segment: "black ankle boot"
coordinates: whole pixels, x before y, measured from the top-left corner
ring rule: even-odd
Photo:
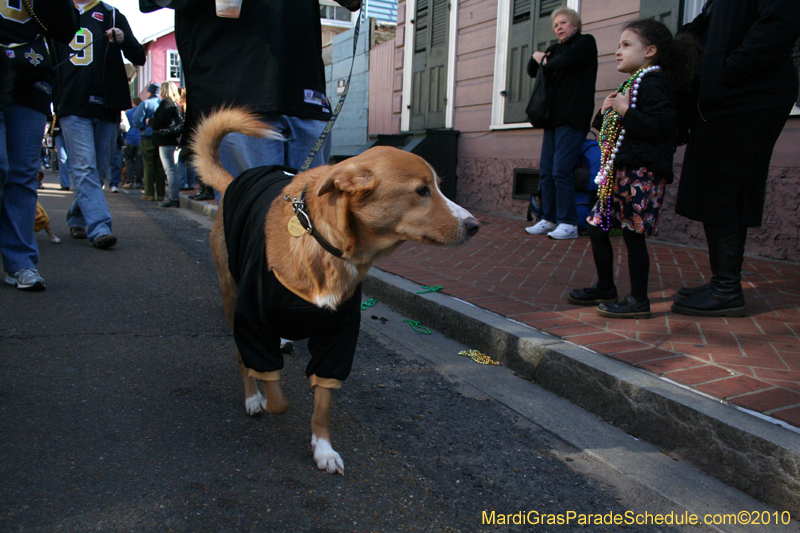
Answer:
[[[690,316],[731,317],[745,316],[745,305],[741,282],[741,273],[746,235],[746,231],[735,227],[728,227],[705,224],[704,226],[709,247],[709,256],[712,269],[712,280],[705,291],[694,289],[693,294],[677,297],[672,307],[673,312]]]
[[[677,294],[682,297],[686,297],[693,296],[704,293],[709,289],[711,284],[708,283],[703,285],[695,287],[682,287],[678,289]]]

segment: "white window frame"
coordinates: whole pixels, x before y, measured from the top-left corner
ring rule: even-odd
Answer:
[[[148,50],[146,56],[146,61],[144,66],[140,67],[141,76],[139,84],[140,88],[139,93],[141,94],[148,87],[151,82],[152,76],[152,50]]]
[[[180,82],[180,70],[181,61],[180,56],[177,50],[166,50],[166,71],[165,76],[167,81]],[[176,57],[178,62],[178,76],[176,77],[171,76],[172,60],[173,57]]]
[[[703,5],[705,4],[705,0],[684,0],[684,8],[683,19],[682,23],[687,24],[693,21],[702,11]]]
[[[496,47],[494,71],[492,105],[490,130],[518,129],[533,128],[529,122],[505,124],[504,120],[505,108],[505,99],[501,94],[505,89],[507,82],[507,66],[511,0],[498,0],[497,13]],[[580,13],[580,0],[567,0],[567,7]]]

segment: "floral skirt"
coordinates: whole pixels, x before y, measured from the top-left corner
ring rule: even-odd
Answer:
[[[611,200],[610,228],[625,229],[648,236],[656,235],[660,209],[662,205],[667,180],[657,177],[645,167],[634,169],[623,168],[616,171],[616,178]],[[604,227],[600,210],[600,202],[598,201],[587,220],[589,224],[598,227]]]

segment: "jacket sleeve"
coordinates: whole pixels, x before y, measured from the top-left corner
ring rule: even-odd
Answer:
[[[141,66],[145,64],[146,58],[145,52],[143,47],[138,41],[134,35],[126,18],[122,13],[116,10],[116,27],[120,29],[124,35],[124,39],[120,47],[125,57],[134,65]]]
[[[674,137],[676,125],[676,117],[674,101],[671,94],[671,85],[665,74],[660,76],[651,75],[644,78],[640,85],[636,108],[629,108],[622,121],[627,137],[655,143]]]
[[[142,130],[146,129],[145,118],[145,106],[143,101],[136,108],[133,115],[133,124],[137,129]]]
[[[530,78],[534,78],[537,76],[539,68],[539,64],[532,56],[529,60],[527,67],[527,72]]]
[[[750,28],[742,44],[729,54],[726,64],[726,74],[737,80],[745,80],[755,77],[785,57],[786,50],[791,50],[800,32],[800,3],[796,0],[762,0],[761,5],[760,16]]]
[[[547,70],[574,68],[580,67],[592,61],[597,61],[598,52],[595,39],[592,35],[586,34],[581,34],[575,41],[573,45],[561,51],[556,55],[548,60],[542,67]]]
[[[45,2],[36,2],[34,8],[36,15],[41,18],[48,29],[47,34],[48,37],[63,44],[69,44],[80,27],[79,20],[79,15],[72,2],[68,0],[48,0]]]
[[[148,13],[156,11],[163,8],[167,8],[175,10],[187,8],[202,1],[203,0],[139,0],[139,10],[143,13]]]
[[[598,110],[598,111],[595,116],[592,123],[592,127],[598,131],[602,130],[603,118],[604,120],[604,115],[601,110]]]

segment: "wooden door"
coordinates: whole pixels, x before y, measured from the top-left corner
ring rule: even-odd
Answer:
[[[416,0],[416,11],[414,21],[414,55],[412,63],[412,86],[411,97],[410,130],[432,129],[445,127],[445,114],[447,87],[448,42],[449,32],[450,0]]]

